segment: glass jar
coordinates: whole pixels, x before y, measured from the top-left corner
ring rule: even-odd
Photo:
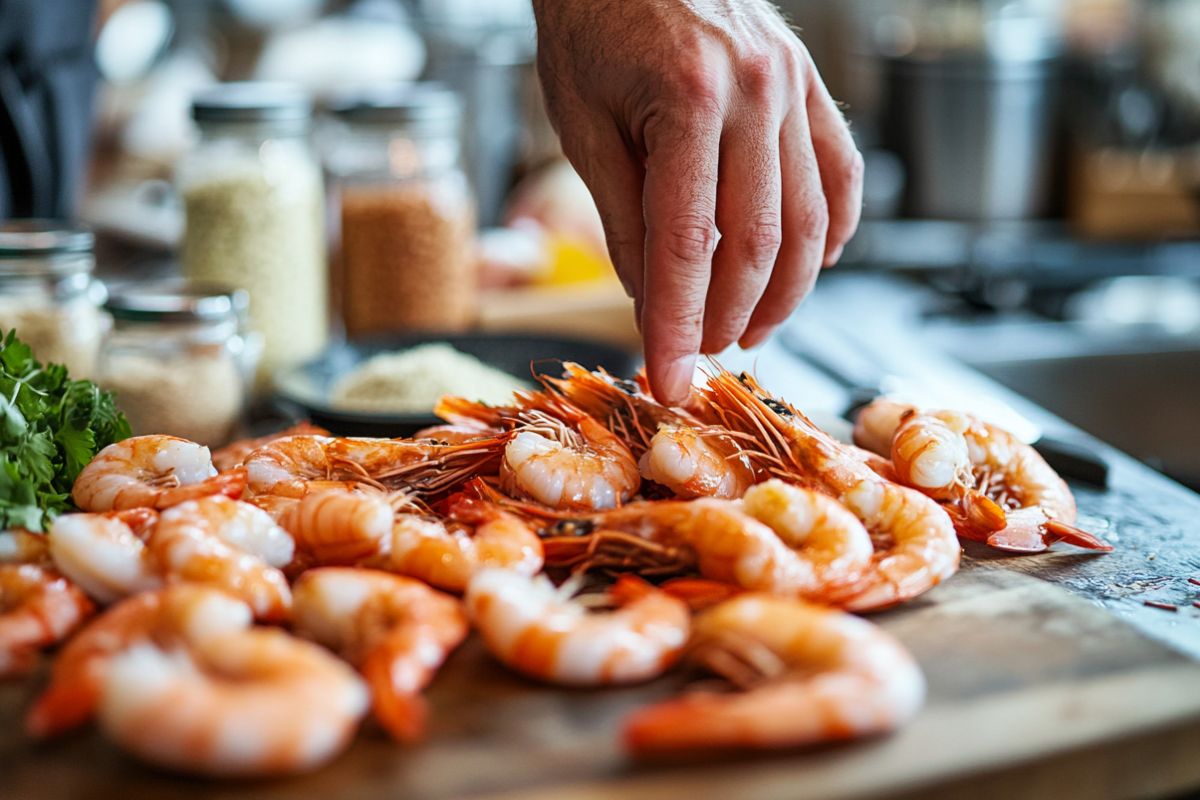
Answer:
[[[324,164],[336,182],[340,211],[340,308],[347,334],[352,337],[404,330],[457,331],[469,327],[477,313],[477,261],[474,242],[475,215],[472,195],[460,162],[461,103],[455,93],[434,84],[417,85],[348,97],[333,104]]]
[[[103,342],[97,373],[97,383],[115,393],[118,407],[127,415],[135,434],[171,434],[216,447],[234,437],[247,405],[248,391],[261,347],[258,337],[245,331],[245,320],[249,299],[246,292],[218,286],[173,281],[132,287],[114,292],[105,305],[113,320],[113,328]]]
[[[0,331],[15,329],[18,337],[32,348],[35,357],[43,363],[65,364],[74,379],[92,376],[98,349],[107,321],[99,308],[104,298],[104,286],[94,279],[93,235],[90,231],[54,220],[12,220],[0,224]]]
[[[219,283],[248,291],[253,328],[265,338],[259,378],[264,384],[274,370],[312,357],[323,349],[328,339],[328,282],[324,244],[323,177],[308,135],[312,103],[304,92],[284,84],[238,83],[219,85],[196,96],[191,111],[200,131],[199,141],[177,167],[177,183],[184,202],[186,222],[181,255],[184,275],[193,280]]]

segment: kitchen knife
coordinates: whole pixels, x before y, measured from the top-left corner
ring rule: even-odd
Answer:
[[[904,383],[904,379],[885,374],[868,356],[848,342],[837,342],[835,346],[828,340],[828,331],[822,338],[822,347],[807,338],[801,339],[794,327],[781,332],[780,341],[786,350],[843,389],[849,397],[841,416],[852,422],[862,408],[877,398],[895,394],[895,387]],[[1030,421],[1004,404],[1004,416],[1012,420],[1005,425],[1027,442],[1062,476],[1102,489],[1108,486],[1109,465],[1102,456],[1086,444],[1072,442],[1045,435]]]

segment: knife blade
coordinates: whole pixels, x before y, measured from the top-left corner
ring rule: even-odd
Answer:
[[[827,329],[821,337],[819,346],[809,339],[801,340],[795,328],[782,330],[779,340],[786,350],[843,389],[847,396],[847,402],[841,412],[842,417],[853,422],[860,410],[874,400],[893,393],[884,389],[889,377],[864,353],[850,342],[833,338]],[[1105,458],[1085,443],[1070,441],[1047,435],[1014,410],[1004,406],[1014,420],[1011,427],[1027,429],[1016,433],[1023,438],[1063,477],[1103,489],[1108,487],[1109,465]]]

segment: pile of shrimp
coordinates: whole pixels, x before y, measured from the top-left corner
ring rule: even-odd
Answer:
[[[422,693],[472,630],[496,660],[535,681],[581,688],[646,682],[685,662],[724,679],[733,691],[697,691],[637,710],[625,723],[622,742],[633,756],[798,747],[893,732],[918,713],[926,689],[920,668],[901,643],[859,614],[895,606],[929,591],[958,570],[961,537],[1011,551],[1040,551],[1059,541],[1103,551],[1109,545],[1076,527],[1071,491],[1032,449],[998,428],[963,414],[876,402],[861,413],[853,445],[837,441],[749,377],[714,368],[682,408],[656,403],[642,375],[630,381],[571,363],[501,408],[447,396],[435,409],[445,422],[407,439],[344,438],[307,425],[217,450],[171,436],[139,436],[108,446],[80,473],[71,495],[78,512],[59,516],[44,536],[17,530],[0,534],[0,678],[31,674],[42,652],[57,648],[48,677],[24,719],[29,735],[49,738],[92,723],[136,758],[177,771],[216,776],[276,775],[315,769],[346,749],[367,716],[402,744],[421,738],[431,710]]]

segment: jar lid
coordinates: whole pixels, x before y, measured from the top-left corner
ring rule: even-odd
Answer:
[[[246,291],[216,284],[196,283],[174,280],[128,286],[113,292],[105,303],[105,308],[115,319],[146,322],[215,322],[238,318],[246,312],[250,299]]]
[[[233,82],[221,84],[202,90],[192,97],[192,118],[201,123],[305,123],[310,119],[312,112],[312,99],[300,86],[286,83],[262,82]]]
[[[0,259],[40,257],[71,253],[82,253],[92,251],[95,237],[89,229],[59,220],[39,219],[16,219],[0,222]]]
[[[462,113],[462,103],[458,94],[442,84],[434,82],[421,82],[410,84],[369,87],[340,95],[328,104],[328,110],[337,117],[350,123],[387,124],[452,131],[459,123]]]

